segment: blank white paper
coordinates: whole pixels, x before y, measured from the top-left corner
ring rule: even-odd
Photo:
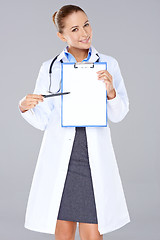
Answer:
[[[84,65],[84,61],[83,64],[77,68],[74,67],[74,63],[63,63],[62,70],[62,91],[71,93],[61,96],[61,114],[62,126],[107,126],[107,93],[105,84],[102,80],[98,80],[98,76],[97,71],[107,69],[107,62],[94,63],[94,68],[90,68],[93,66],[93,63]]]

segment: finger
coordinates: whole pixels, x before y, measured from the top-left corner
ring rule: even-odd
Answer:
[[[28,101],[25,103],[20,105],[22,106],[22,107],[26,109],[26,108],[30,108],[31,105],[32,107],[37,105],[39,102],[40,101],[34,101],[36,100],[32,101]]]
[[[34,97],[38,99],[44,99],[44,97],[40,94],[33,94],[33,98]]]
[[[102,79],[105,84],[109,86],[112,86],[112,82],[108,79]]]
[[[111,77],[113,76],[106,70],[102,70],[95,73],[99,74],[101,77],[101,75],[106,74]]]
[[[27,101],[23,103],[22,106],[28,106],[32,104],[36,105],[40,102],[37,100],[25,100]]]
[[[42,99],[44,97],[42,95],[38,94],[27,94],[26,97],[31,98]]]
[[[104,72],[100,74],[99,77],[103,76],[107,76],[110,77],[112,75],[108,74],[110,73]]]
[[[105,74],[102,75],[97,78],[100,79],[105,79],[103,78],[110,80],[108,81],[112,81],[112,78],[109,78],[111,77]]]
[[[99,76],[103,74],[104,72],[105,71],[101,71],[97,72],[97,76],[98,74]]]
[[[107,76],[105,75],[106,76],[98,77],[98,80],[109,80]]]
[[[33,108],[38,104],[33,104],[33,103],[29,105],[28,104],[28,109]]]
[[[33,104],[29,104],[31,105],[23,106],[21,104],[21,106],[24,110],[28,110],[36,106]]]
[[[43,100],[37,99],[32,98],[32,99],[25,100],[27,101],[25,102],[32,103],[38,103],[42,101]]]
[[[31,98],[38,100],[44,100],[44,97],[41,95],[33,95],[33,97]]]
[[[33,99],[43,101],[44,99],[45,98],[41,95],[33,94],[28,94],[26,97],[26,99]]]

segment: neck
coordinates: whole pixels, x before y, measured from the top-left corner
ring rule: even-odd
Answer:
[[[81,49],[72,47],[68,47],[68,52],[72,54],[75,58],[77,62],[81,62],[82,61],[86,58],[87,58],[89,50],[90,49]]]

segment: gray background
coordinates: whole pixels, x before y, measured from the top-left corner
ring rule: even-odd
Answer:
[[[0,52],[1,106],[1,150],[0,187],[1,191],[0,202],[0,239],[6,240],[13,239],[54,239],[53,235],[28,230],[24,228],[24,219],[29,192],[42,138],[43,132],[31,126],[23,119],[18,111],[18,103],[27,93],[32,93],[39,70],[42,62],[54,57],[62,51],[65,46],[57,36],[55,27],[52,21],[52,14],[62,6],[68,4],[77,4],[85,10],[92,26],[93,32],[93,46],[101,53],[113,56],[118,60],[129,98],[130,104],[130,111],[122,122],[116,123],[109,122],[111,129],[112,139],[131,219],[130,223],[118,230],[105,234],[104,239],[113,240],[127,239],[132,240],[156,240],[160,239],[159,223],[160,219],[160,199],[159,176],[160,158],[158,149],[159,135],[159,114],[160,50],[159,46],[160,40],[159,26],[160,20],[160,0],[149,1],[145,0],[132,1],[128,0],[70,1],[48,1],[32,0],[22,1],[18,0],[12,1],[1,1],[0,16],[0,27],[1,31],[0,46]],[[76,233],[77,239],[79,239],[77,231]]]

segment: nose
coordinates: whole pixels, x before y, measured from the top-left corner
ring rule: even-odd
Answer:
[[[81,34],[84,36],[88,36],[87,31],[83,28],[82,27]]]

